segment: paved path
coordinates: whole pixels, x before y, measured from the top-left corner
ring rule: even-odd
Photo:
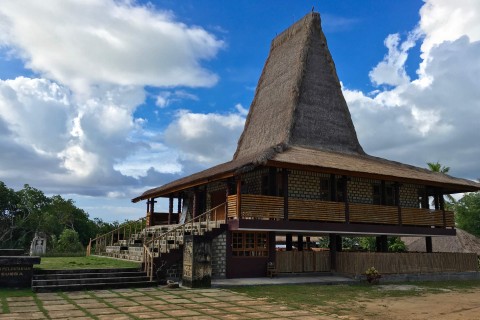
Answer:
[[[0,319],[96,319],[100,320],[141,319],[234,319],[332,319],[326,316],[303,310],[294,309],[280,304],[269,303],[261,299],[256,299],[224,289],[186,289],[141,288],[137,289],[125,289],[56,293],[39,293],[32,297],[9,297],[4,302],[3,310],[7,309],[8,313],[3,313],[0,306]]]

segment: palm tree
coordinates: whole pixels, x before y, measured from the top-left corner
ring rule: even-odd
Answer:
[[[450,167],[446,166],[442,166],[438,161],[434,163],[432,162],[427,162],[428,170],[429,168],[432,172],[436,172],[446,174],[450,171]],[[445,204],[448,208],[456,204],[456,200],[449,194],[445,195],[447,199]],[[432,205],[434,205],[434,203],[432,200]]]
[[[437,161],[436,163],[430,162],[427,163],[429,169],[434,172],[444,173],[445,174],[449,172],[450,168],[450,167],[443,166]]]

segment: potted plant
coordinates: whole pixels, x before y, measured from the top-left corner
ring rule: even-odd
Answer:
[[[368,268],[365,273],[367,281],[371,284],[378,284],[381,277],[382,277],[380,273],[373,267]]]

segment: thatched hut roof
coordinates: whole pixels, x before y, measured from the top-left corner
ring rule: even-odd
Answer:
[[[450,236],[444,236],[432,237],[432,248],[434,252],[451,252],[474,253],[480,256],[480,238],[477,237],[463,230],[456,228],[456,237]],[[401,237],[402,241],[404,241],[409,252],[425,252],[426,248],[425,237]]]
[[[250,108],[244,130],[239,140],[234,159],[260,154],[266,150],[280,145],[295,146],[303,146],[326,150],[357,154],[365,154],[358,141],[349,110],[343,96],[333,60],[327,46],[326,39],[320,25],[320,14],[310,13],[272,40],[270,52],[257,85],[255,96]]]
[[[447,193],[475,191],[480,189],[480,184],[469,180],[455,178],[444,174],[431,172],[425,169],[366,155],[359,143],[347,105],[343,96],[333,61],[320,25],[320,17],[318,13],[310,13],[272,40],[270,52],[258,83],[255,95],[248,114],[244,130],[239,140],[233,160],[147,191],[131,201],[135,202],[145,199],[172,194],[186,188],[233,176],[262,165],[273,165],[279,167],[302,167],[306,169],[355,176],[366,176],[377,179],[418,183],[443,187]]]

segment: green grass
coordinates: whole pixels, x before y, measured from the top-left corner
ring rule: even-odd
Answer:
[[[84,257],[42,257],[40,265],[35,265],[35,268],[42,269],[68,269],[111,268],[132,268],[139,267],[140,263],[136,262],[120,260],[115,259],[92,256],[87,257],[83,256]]]
[[[391,285],[408,285],[412,286],[412,290],[382,290],[380,286],[374,286],[365,284],[351,285],[333,285],[329,286],[323,285],[289,285],[236,287],[232,291],[243,293],[251,297],[258,298],[263,298],[269,301],[284,304],[297,309],[324,307],[333,311],[346,311],[352,308],[355,303],[364,301],[390,297],[407,297],[420,296],[430,293],[441,293],[447,290],[458,291],[468,291],[472,289],[480,288],[480,280],[472,281],[457,281],[423,282],[395,283]],[[421,290],[414,290],[418,286]]]

